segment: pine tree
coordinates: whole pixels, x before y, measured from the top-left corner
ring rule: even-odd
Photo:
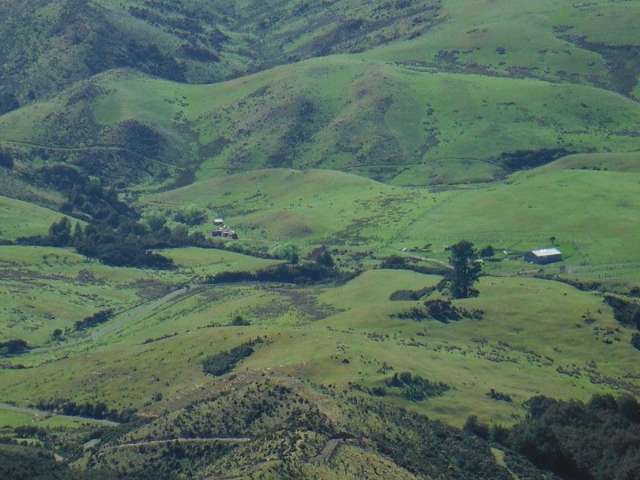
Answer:
[[[478,253],[474,247],[474,243],[464,240],[450,247],[450,255],[449,262],[453,269],[450,275],[449,281],[452,295],[456,298],[467,298],[471,296],[475,293],[473,286],[478,280],[482,270],[481,264],[478,260]]]

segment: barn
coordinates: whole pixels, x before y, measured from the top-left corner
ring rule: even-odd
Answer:
[[[546,248],[544,249],[539,249],[530,251],[525,254],[525,260],[532,263],[541,264],[547,264],[559,262],[563,260],[563,256],[561,251],[556,248]]]

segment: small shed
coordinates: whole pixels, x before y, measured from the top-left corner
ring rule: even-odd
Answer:
[[[224,219],[222,218],[215,218],[213,222],[215,226],[224,226]]]
[[[556,248],[547,248],[543,249],[532,250],[525,255],[525,260],[532,263],[541,264],[547,264],[559,262],[563,260],[563,256],[561,251]]]
[[[238,233],[233,230],[225,227],[221,227],[211,232],[212,237],[220,237],[234,240],[238,240],[239,238]]]

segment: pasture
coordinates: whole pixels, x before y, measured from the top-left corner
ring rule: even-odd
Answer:
[[[100,399],[117,408],[137,408],[148,413],[161,412],[197,398],[224,380],[204,375],[200,362],[207,356],[262,336],[264,340],[255,353],[235,368],[235,373],[281,372],[345,390],[355,383],[367,388],[380,385],[394,372],[409,371],[452,388],[442,396],[415,403],[393,396],[387,399],[459,426],[471,412],[504,424],[514,422],[523,401],[539,392],[561,398],[586,398],[592,393],[604,391],[638,391],[639,386],[632,375],[638,354],[629,343],[631,331],[618,325],[599,295],[580,291],[560,283],[535,279],[486,277],[480,284],[480,297],[458,302],[459,307],[484,310],[483,318],[447,323],[401,319],[396,316],[419,303],[389,300],[392,293],[399,289],[418,289],[436,284],[439,278],[405,271],[371,270],[341,286],[328,285],[303,287],[255,284],[200,286],[178,291],[121,314],[91,330],[91,338],[71,338],[54,349],[46,347],[12,359],[9,363],[25,363],[32,368],[0,371],[0,383],[6,399],[21,403],[61,396],[61,392],[73,391],[73,399],[92,402]],[[497,401],[486,396],[490,388],[509,395],[513,402]],[[241,326],[233,326],[232,321],[240,315],[246,322]]]

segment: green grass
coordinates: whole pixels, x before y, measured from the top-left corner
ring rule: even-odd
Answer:
[[[189,277],[185,275],[125,268],[110,268],[66,250],[46,247],[30,247],[0,246],[0,266],[3,274],[0,283],[0,336],[4,338],[23,338],[33,345],[40,345],[51,341],[51,334],[56,329],[72,329],[74,323],[101,310],[112,309],[118,312],[144,302],[163,293],[174,284],[187,281]]]
[[[583,154],[569,155],[538,169],[538,171],[575,169],[615,171],[624,172],[632,172],[636,173],[640,171],[640,153],[634,151],[633,153],[617,154],[613,153],[607,154]]]
[[[293,243],[305,250],[322,243],[350,251],[373,252],[378,256],[392,254],[407,248],[421,256],[446,260],[445,248],[465,237],[480,246],[490,245],[513,254],[550,245],[552,236],[565,253],[564,275],[604,281],[638,283],[637,268],[640,262],[635,246],[640,238],[640,230],[628,222],[638,207],[637,200],[640,178],[635,171],[636,154],[629,155],[571,156],[539,169],[513,175],[505,181],[463,189],[432,193],[420,188],[397,188],[339,172],[317,171],[266,170],[202,181],[187,187],[160,194],[143,197],[142,204],[151,211],[162,211],[189,203],[208,210],[210,217],[221,216],[238,231],[243,241],[264,244]],[[492,271],[510,274],[532,268],[509,256],[500,263],[487,265]],[[611,163],[609,171],[571,169],[586,162]],[[558,266],[549,266],[545,271],[558,273]]]
[[[95,344],[88,350],[72,342],[62,349],[37,351],[14,361],[33,363],[36,368],[0,372],[0,382],[7,399],[23,402],[54,396],[73,388],[73,398],[85,400],[105,399],[110,404],[136,407],[153,413],[196,398],[215,384],[215,379],[204,375],[199,364],[207,355],[230,348],[261,335],[268,341],[236,369],[236,373],[274,371],[344,388],[350,381],[371,387],[391,375],[380,370],[385,363],[398,372],[407,370],[453,387],[444,396],[413,404],[390,396],[387,401],[402,404],[459,426],[471,412],[507,424],[520,412],[521,402],[538,393],[564,398],[587,398],[591,393],[621,389],[634,392],[639,387],[631,376],[638,354],[629,343],[630,331],[620,327],[598,295],[581,292],[561,283],[525,278],[486,278],[480,284],[480,297],[460,302],[463,307],[484,309],[483,320],[466,320],[445,325],[435,321],[416,322],[393,317],[417,303],[389,301],[389,297],[396,289],[416,289],[435,284],[439,279],[410,272],[380,270],[368,272],[340,287],[275,288],[245,285],[199,289],[126,314],[94,329]],[[513,396],[514,403],[498,402],[485,396],[490,387]],[[253,323],[249,327],[224,327],[237,313]],[[165,399],[158,403],[149,401],[155,392],[163,393]],[[584,314],[593,320],[585,324]]]
[[[89,424],[100,425],[102,422],[89,419],[82,419],[61,415],[51,414],[25,410],[18,407],[12,408],[4,406],[0,406],[0,429],[7,428],[13,428],[21,426],[34,426],[45,429],[50,428],[80,428]]]
[[[400,217],[409,213],[418,206],[432,200],[425,190],[393,187],[360,177],[340,172],[319,170],[301,171],[282,169],[270,169],[202,181],[187,187],[160,194],[143,197],[142,203],[150,209],[162,211],[186,204],[208,209],[210,219],[222,215],[228,224],[239,232],[241,237],[256,242],[265,241],[270,243],[329,242],[338,244],[349,243],[362,237],[373,243],[377,238],[381,239],[395,231],[394,222],[407,222]]]
[[[0,224],[0,238],[6,240],[15,240],[15,238],[36,235],[46,235],[49,227],[52,223],[59,220],[63,215],[55,211],[35,205],[31,203],[2,196],[0,196],[0,217],[2,220]]]
[[[272,260],[258,258],[227,251],[197,248],[177,248],[175,249],[167,249],[159,251],[162,255],[172,259],[185,275],[196,275],[200,277],[211,275],[225,271],[253,271],[264,268],[280,262]]]
[[[92,132],[83,141],[92,144],[109,143],[110,128],[131,118],[151,125],[169,141],[161,153],[162,161],[197,169],[198,178],[216,177],[226,171],[236,172],[267,167],[321,168],[350,171],[403,185],[445,184],[491,179],[506,172],[498,159],[502,152],[560,147],[575,151],[626,152],[640,149],[640,143],[628,126],[640,122],[640,108],[637,103],[616,93],[588,86],[465,74],[421,72],[359,57],[335,56],[284,66],[232,81],[209,85],[184,85],[119,71],[101,76],[93,80],[103,91],[92,100],[92,117],[76,103],[68,107],[66,99],[76,88],[46,103],[15,111],[0,118],[0,138],[44,144],[64,144],[65,132],[93,122]],[[49,116],[52,111],[65,116],[65,123],[61,123]],[[69,140],[76,147],[80,142]]]

